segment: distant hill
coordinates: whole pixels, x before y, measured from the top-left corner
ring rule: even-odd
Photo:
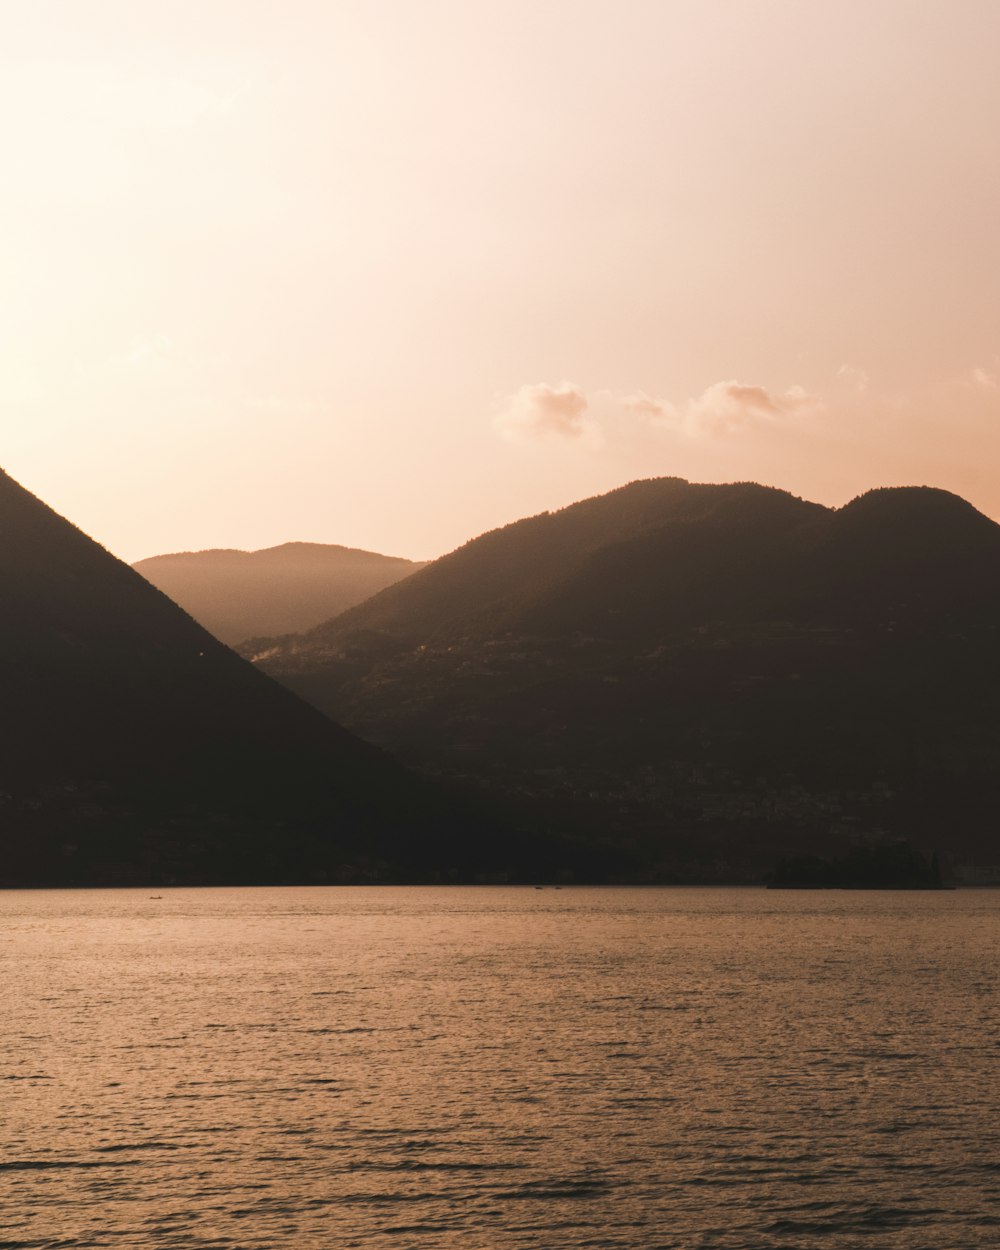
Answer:
[[[219,549],[154,556],[132,566],[224,643],[232,645],[255,635],[304,631],[349,608],[423,567],[421,563],[341,546],[310,543],[291,543],[256,551]]]
[[[382,753],[331,722],[227,649],[151,585],[0,472],[0,690],[0,885],[130,884],[400,879],[456,864],[471,873],[465,813]]]
[[[327,623],[296,637],[257,639],[246,648],[263,670],[429,775],[458,780],[529,816],[539,829],[628,852],[637,872],[653,880],[759,880],[780,855],[842,854],[853,841],[908,838],[920,849],[979,863],[1000,861],[1000,527],[954,495],[927,487],[875,490],[835,511],[756,484],[700,485],[655,478],[490,532]]]

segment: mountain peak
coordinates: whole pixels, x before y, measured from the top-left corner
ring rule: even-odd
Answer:
[[[254,636],[304,631],[341,612],[423,566],[409,560],[338,545],[304,542],[291,542],[254,551],[215,549],[155,556],[132,566],[224,642],[234,645]]]
[[[1000,528],[953,494],[922,487],[873,491],[837,511],[755,483],[717,485],[651,478],[483,536],[310,634],[261,647],[261,667],[429,775],[478,786],[567,838],[630,848],[653,880],[753,879],[775,858],[886,831],[933,847],[944,831],[950,848],[996,863],[994,815],[1000,779]]]
[[[964,498],[945,489],[923,485],[902,486],[873,488],[855,497],[838,511],[843,515],[893,516],[903,519],[913,519],[920,516],[955,517],[978,517],[989,520]]]
[[[5,603],[0,619],[0,687],[4,692],[0,731],[0,806],[3,810],[0,884],[111,884],[159,881],[321,880],[345,860],[370,860],[439,818],[436,799],[432,819],[423,790],[401,767],[284,690],[226,648],[145,580],[3,473],[0,477],[0,577]]]

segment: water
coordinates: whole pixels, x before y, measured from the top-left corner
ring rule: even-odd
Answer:
[[[659,1248],[971,1248],[1000,1245],[999,1011],[1000,893],[864,894],[732,890],[328,888],[138,891],[0,892],[0,1099],[0,1247],[408,1248]]]

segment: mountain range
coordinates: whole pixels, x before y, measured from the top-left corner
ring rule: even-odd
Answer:
[[[137,572],[167,595],[219,639],[231,646],[255,635],[302,632],[351,607],[422,567],[420,563],[342,546],[300,542],[293,542],[257,551],[218,549],[153,556],[133,565]]]
[[[925,487],[874,490],[835,510],[756,484],[706,485],[656,478],[485,534],[309,631],[250,640],[241,659],[151,584],[0,473],[0,684],[0,885],[53,885],[436,880],[761,881],[779,861],[821,855],[830,863],[904,839],[949,870],[1000,862],[996,823],[1000,786],[1000,527],[953,494]]]
[[[1000,861],[996,824],[1000,782],[1000,527],[955,495],[925,487],[874,490],[835,510],[757,484],[697,485],[678,479],[652,479],[490,532],[309,632],[249,641],[243,650],[262,670],[427,776],[466,786],[541,833],[624,857],[624,873],[647,880],[759,880],[779,855],[840,852],[852,842],[904,837],[959,862]]]
[[[234,654],[141,577],[0,472],[0,578],[4,599],[0,623],[0,885],[83,885],[405,879],[443,862],[471,873],[466,810],[377,749],[357,739]]]

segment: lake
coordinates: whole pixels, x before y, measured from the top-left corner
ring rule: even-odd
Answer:
[[[1000,892],[868,893],[700,889],[361,888],[0,891],[2,1018],[0,1022],[0,1247],[392,1248],[461,1250],[678,1247],[968,1250],[1000,1244],[1000,1006]]]

